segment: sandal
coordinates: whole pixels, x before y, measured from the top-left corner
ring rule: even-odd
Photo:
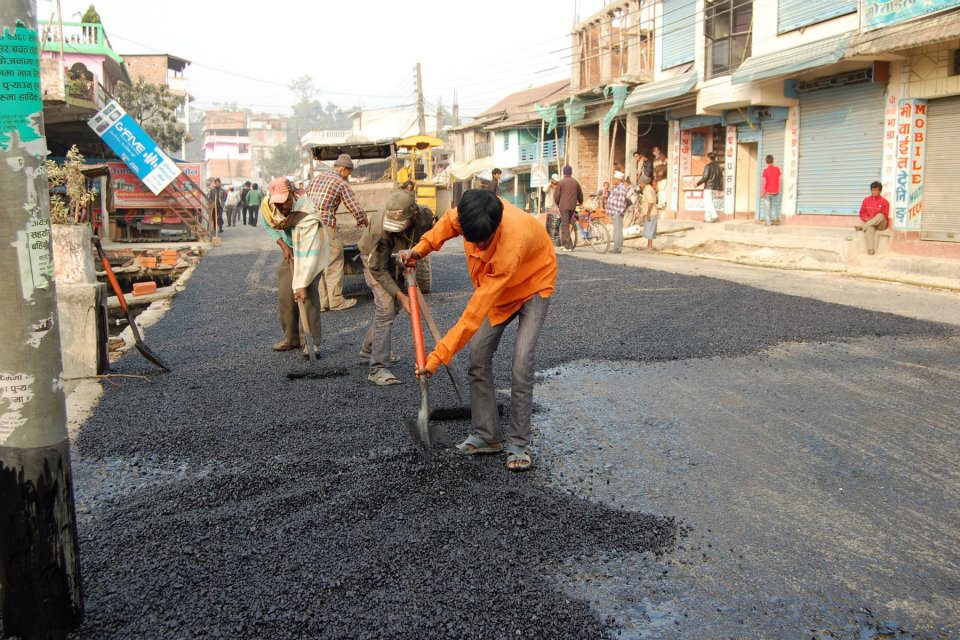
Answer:
[[[477,434],[471,434],[463,443],[456,445],[457,450],[464,455],[482,455],[497,454],[503,452],[503,445],[499,443],[490,444],[485,441]]]
[[[507,453],[506,468],[511,471],[516,472],[521,472],[529,470],[532,465],[532,461],[526,447],[515,445],[506,445]]]
[[[403,382],[399,379],[387,369],[381,369],[368,375],[368,380],[379,386],[388,386],[400,384]]]

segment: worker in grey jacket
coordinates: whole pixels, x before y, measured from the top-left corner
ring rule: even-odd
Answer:
[[[364,267],[364,277],[374,296],[375,308],[374,319],[367,332],[360,353],[361,360],[369,363],[368,381],[381,386],[400,384],[400,380],[390,371],[389,366],[393,359],[391,352],[391,332],[393,323],[400,307],[410,313],[410,304],[405,288],[403,267],[392,256],[402,250],[410,249],[419,242],[421,235],[432,226],[433,213],[429,208],[417,205],[409,193],[399,192],[390,196],[384,210],[371,213],[369,224],[358,243]]]

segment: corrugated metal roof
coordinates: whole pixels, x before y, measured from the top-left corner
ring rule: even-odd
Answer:
[[[642,107],[667,100],[680,97],[690,92],[696,85],[698,81],[698,75],[696,71],[692,71],[664,80],[639,86],[627,97],[623,109],[628,110],[635,110]]]
[[[854,33],[848,32],[766,55],[748,57],[733,75],[731,81],[734,85],[793,74],[801,71],[834,64],[844,58]]]
[[[955,9],[921,20],[912,20],[906,23],[862,33],[851,41],[846,57],[871,55],[929,45],[960,37],[960,9]]]
[[[557,102],[568,97],[570,84],[568,79],[555,82],[508,95],[477,116],[478,119],[503,113],[509,116],[521,113],[528,114],[532,113],[536,115],[532,108],[533,103]]]

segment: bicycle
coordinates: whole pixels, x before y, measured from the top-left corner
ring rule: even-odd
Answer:
[[[599,253],[606,253],[609,249],[612,241],[609,232],[606,227],[600,220],[600,216],[595,216],[597,210],[589,209],[584,209],[585,216],[581,216],[579,212],[573,214],[570,224],[570,233],[572,249],[575,249],[580,238],[591,245],[594,250]]]

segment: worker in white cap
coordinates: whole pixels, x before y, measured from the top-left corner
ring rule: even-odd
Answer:
[[[628,204],[627,198],[628,190],[624,180],[625,176],[623,172],[619,171],[615,171],[613,175],[614,185],[606,202],[606,214],[611,217],[614,228],[614,244],[613,253],[621,253],[623,244],[623,231],[624,217]]]

